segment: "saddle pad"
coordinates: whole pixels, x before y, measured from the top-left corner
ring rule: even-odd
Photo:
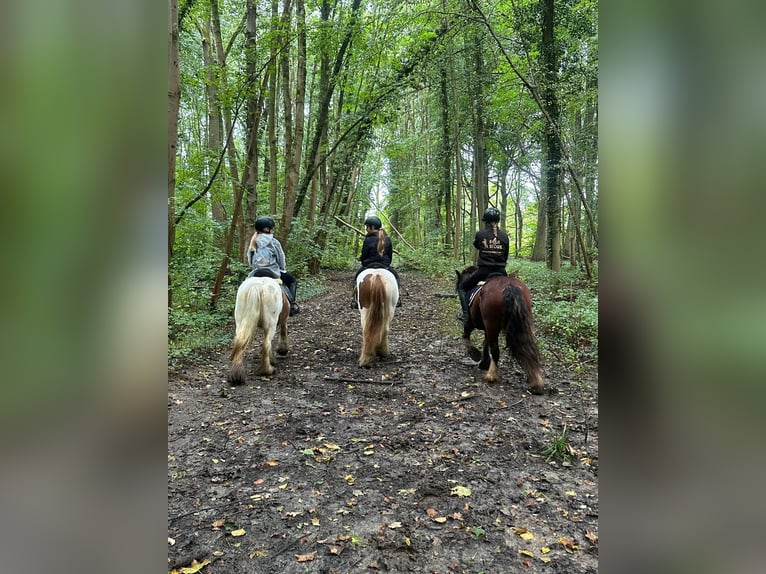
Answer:
[[[472,304],[475,297],[479,292],[485,283],[486,282],[482,281],[477,284],[477,285],[471,292],[469,296],[469,306]]]

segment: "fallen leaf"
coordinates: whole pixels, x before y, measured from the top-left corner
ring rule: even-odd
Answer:
[[[426,511],[427,515],[432,518],[438,516],[438,514],[439,514],[437,510],[433,508],[428,508]]]
[[[247,532],[243,529],[239,529],[231,531],[231,536],[236,537],[244,536],[246,533]]]
[[[589,540],[594,544],[598,544],[598,536],[595,534],[591,532],[586,532],[585,537]]]
[[[313,561],[316,557],[317,552],[315,550],[314,552],[307,554],[295,555],[296,558],[298,562],[306,562]]]
[[[551,558],[547,557],[540,557],[540,560],[545,563],[547,563],[551,562]]]
[[[471,489],[468,487],[460,486],[456,486],[451,489],[450,494],[454,496],[462,497],[466,497],[471,495]]]
[[[223,526],[225,522],[225,519],[220,519],[213,521],[212,526],[214,528],[219,528]]]
[[[168,537],[168,542],[171,546],[175,545],[176,542],[174,538]]]
[[[409,547],[411,547],[411,541],[409,537],[405,536],[404,535],[404,540],[406,545]]]
[[[534,553],[528,550],[519,550],[520,554],[522,554],[530,557],[534,557]]]
[[[546,554],[550,552],[550,548],[546,547],[543,547],[540,549],[541,553]]]
[[[318,517],[313,517],[311,520],[313,526],[320,526],[320,518]]]
[[[279,461],[275,460],[270,460],[265,463],[268,466],[274,467],[279,465]]]
[[[531,567],[531,562],[528,560],[523,560],[521,564],[528,568]]]
[[[446,517],[437,517],[433,518],[433,521],[439,523],[444,523],[448,520],[447,519]]]
[[[330,554],[336,555],[340,555],[343,550],[343,547],[337,546],[330,546],[328,550],[329,550]]]
[[[393,522],[387,525],[389,529],[395,529],[403,527],[401,522]]]
[[[579,548],[572,539],[564,537],[559,537],[559,542],[565,547],[566,551],[571,553],[579,549]]]
[[[576,496],[576,492],[572,490],[570,490],[565,492],[566,496],[568,496],[572,497]]]
[[[184,567],[180,568],[179,572],[183,574],[194,574],[198,572],[205,566],[210,563],[210,559],[205,559],[201,562],[197,562],[196,560],[192,560],[190,567]]]
[[[212,552],[212,554],[217,557],[223,556],[224,554],[224,552],[220,551],[216,551]]]

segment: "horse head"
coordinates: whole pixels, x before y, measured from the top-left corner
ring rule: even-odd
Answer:
[[[462,272],[455,270],[456,276],[457,277],[456,284],[456,290],[459,290],[460,283],[471,274],[476,271],[476,266],[470,266],[465,268]]]

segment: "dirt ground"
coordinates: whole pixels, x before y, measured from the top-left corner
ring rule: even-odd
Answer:
[[[226,384],[229,348],[171,370],[168,393],[168,570],[201,567],[201,573],[347,573],[366,572],[477,573],[550,572],[572,574],[598,572],[598,393],[596,372],[579,379],[545,354],[546,394],[537,397],[526,392],[522,370],[503,349],[500,362],[501,384],[487,385],[464,351],[455,315],[458,309],[451,283],[436,284],[424,275],[403,272],[402,307],[397,309],[390,338],[391,357],[366,370],[357,365],[361,341],[359,312],[349,307],[349,274],[328,273],[324,279],[331,290],[321,296],[301,303],[302,313],[289,319],[290,354],[277,360],[277,372],[269,378],[254,376],[260,339],[248,351],[248,384],[232,388]],[[573,455],[570,461],[548,460],[541,453],[564,430]]]

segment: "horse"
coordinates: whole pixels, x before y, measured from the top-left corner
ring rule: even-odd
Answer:
[[[506,347],[511,355],[519,362],[527,377],[528,390],[534,394],[543,394],[544,386],[540,354],[535,335],[531,306],[531,294],[526,284],[516,277],[498,275],[489,277],[473,296],[469,308],[469,319],[465,322],[462,338],[469,356],[475,361],[480,361],[478,365],[481,370],[487,370],[483,380],[488,383],[495,383],[499,382],[498,365],[500,352],[498,341],[501,332],[505,334]],[[471,343],[470,336],[474,329],[485,332],[483,351],[482,353]],[[457,279],[456,290],[462,281],[476,270],[472,265],[461,272],[456,270]]]
[[[246,278],[238,288],[234,312],[236,325],[236,331],[232,346],[230,370],[228,376],[228,382],[233,385],[243,384],[246,380],[246,371],[244,365],[244,355],[258,328],[262,331],[264,339],[261,347],[260,364],[256,374],[269,375],[274,374],[272,340],[279,326],[279,339],[276,351],[279,355],[286,355],[289,350],[287,335],[287,319],[289,315],[290,307],[287,297],[278,280],[271,277],[255,277]]]
[[[380,268],[369,268],[363,270],[357,277],[354,292],[360,312],[360,316],[363,339],[359,363],[360,367],[369,367],[376,355],[383,358],[388,357],[388,337],[390,326],[394,316],[399,293],[396,279],[392,273],[386,269]]]

